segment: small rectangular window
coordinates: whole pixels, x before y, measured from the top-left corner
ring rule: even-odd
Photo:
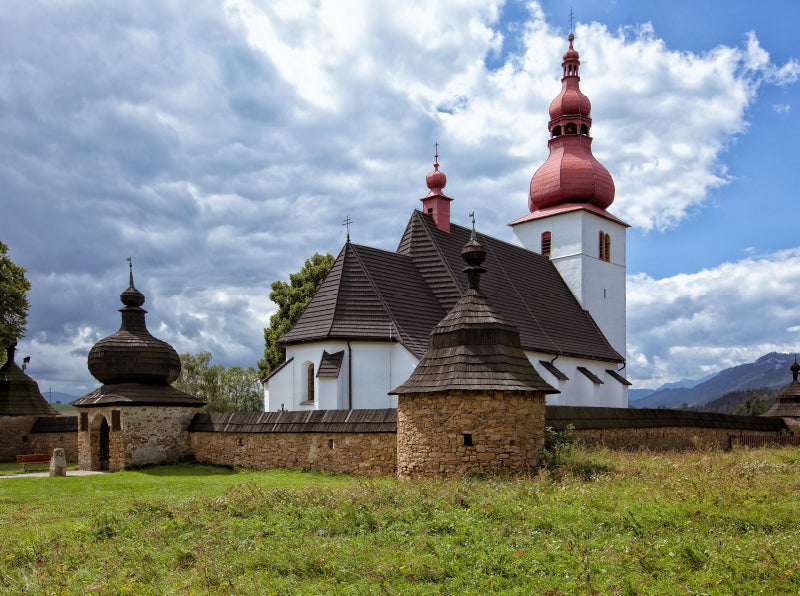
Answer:
[[[464,433],[462,434],[463,438],[463,442],[464,446],[473,446],[472,434],[470,433]]]
[[[541,254],[544,256],[550,256],[551,252],[551,232],[547,231],[542,233],[541,240]]]
[[[88,413],[81,413],[80,416],[80,430],[83,431],[87,431],[88,429]]]
[[[112,413],[112,430],[117,431],[121,430],[121,412],[115,409]]]

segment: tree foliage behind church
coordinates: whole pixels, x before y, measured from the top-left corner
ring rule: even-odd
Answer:
[[[7,256],[8,247],[0,240],[0,349],[15,344],[18,339],[24,336],[27,323],[27,312],[29,305],[26,294],[31,289],[31,285],[25,276],[25,269],[17,265]],[[3,350],[3,360],[5,360],[5,350]]]
[[[209,351],[197,354],[181,353],[181,375],[174,384],[175,388],[207,402],[203,410],[207,412],[249,412],[263,410],[263,390],[255,368],[251,366],[246,369],[235,365],[228,368],[211,364],[212,356]]]
[[[259,373],[262,377],[266,375],[274,368],[285,360],[285,350],[277,343],[279,338],[291,329],[298,320],[315,293],[322,283],[333,265],[335,258],[329,254],[322,255],[315,253],[311,258],[306,260],[302,269],[298,272],[290,275],[289,283],[279,280],[272,283],[269,299],[278,306],[278,310],[270,319],[270,326],[264,329],[265,348],[264,357],[258,364]]]

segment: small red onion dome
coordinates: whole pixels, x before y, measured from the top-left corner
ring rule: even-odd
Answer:
[[[426,175],[426,181],[427,185],[430,190],[429,195],[443,195],[442,189],[446,186],[447,179],[445,174],[439,171],[438,152],[435,154],[434,171]]]
[[[528,204],[531,212],[544,208],[566,203],[589,203],[606,210],[614,200],[615,188],[611,175],[594,157],[591,150],[592,139],[589,135],[591,127],[591,102],[579,89],[579,54],[573,47],[574,35],[569,34],[570,49],[564,54],[562,88],[560,94],[551,102],[549,128],[551,136],[548,144],[550,151],[549,157],[532,177]]]

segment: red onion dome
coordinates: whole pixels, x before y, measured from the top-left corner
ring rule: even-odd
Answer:
[[[429,195],[436,194],[443,194],[442,190],[446,185],[447,180],[445,174],[439,171],[438,152],[435,154],[434,171],[426,175],[426,182],[430,191]]]
[[[579,115],[589,117],[591,110],[591,103],[588,97],[581,92],[577,85],[570,85],[568,81],[564,81],[561,93],[551,102],[549,110],[551,121],[565,115]]]
[[[575,36],[569,34],[570,48],[564,55],[562,86],[561,92],[551,103],[549,128],[551,135],[549,142],[550,155],[544,164],[535,172],[530,184],[529,207],[531,212],[547,207],[568,203],[590,203],[605,210],[614,200],[615,188],[611,175],[593,156],[591,148],[592,140],[589,134],[591,123],[590,115],[591,102],[579,89],[579,65],[578,52],[574,50],[572,43]]]
[[[89,371],[97,380],[104,384],[136,383],[161,385],[173,383],[180,374],[181,367],[180,358],[172,346],[152,336],[146,328],[145,319],[146,311],[140,307],[146,298],[134,286],[131,272],[130,287],[119,296],[125,306],[120,310],[122,322],[118,332],[97,342],[90,351],[88,358]]]

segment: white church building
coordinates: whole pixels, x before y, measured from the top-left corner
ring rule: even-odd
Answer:
[[[546,397],[549,405],[628,407],[628,382],[624,376],[626,346],[625,245],[627,225],[606,210],[613,201],[615,189],[610,173],[591,155],[591,104],[579,88],[579,56],[571,44],[564,56],[562,90],[550,105],[550,155],[530,181],[529,213],[510,223],[514,235],[511,243],[478,233],[478,241],[487,249],[486,270],[480,285],[490,302],[519,329],[523,350],[544,380],[560,391]],[[387,394],[409,377],[427,350],[429,333],[467,289],[460,252],[473,231],[450,222],[450,198],[443,193],[447,177],[439,171],[438,154],[433,171],[427,177],[428,195],[422,198],[422,211],[414,210],[395,253],[346,242],[322,285],[294,327],[279,340],[286,347],[286,361],[264,378],[265,410],[396,408],[398,398]]]

